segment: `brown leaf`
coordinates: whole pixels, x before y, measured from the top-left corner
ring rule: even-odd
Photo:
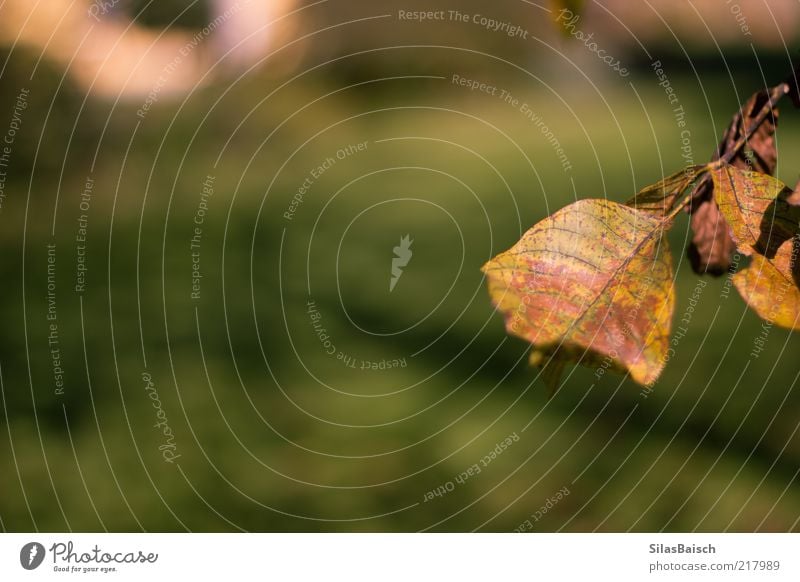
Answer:
[[[722,275],[730,269],[732,252],[735,247],[724,219],[719,212],[714,202],[713,183],[707,181],[697,191],[689,208],[694,236],[687,252],[693,269],[698,274]],[[750,138],[745,146],[730,161],[731,165],[743,169],[751,169],[763,174],[773,174],[777,163],[777,153],[775,145],[775,135],[778,113],[777,108],[773,108],[771,115],[767,116]],[[731,152],[735,145],[752,127],[754,120],[769,99],[769,91],[763,90],[753,95],[734,117],[715,153],[713,160],[717,160]]]
[[[735,246],[730,234],[728,225],[712,198],[702,203],[695,209],[691,219],[693,237],[688,250],[688,256],[693,269],[696,273],[717,276],[722,275],[730,269],[731,259]]]
[[[779,110],[775,106],[770,115],[768,115],[747,142],[746,146],[730,160],[730,164],[742,169],[750,169],[757,172],[770,175],[774,173],[777,162],[777,152],[775,144],[775,134]],[[739,139],[752,129],[753,122],[769,99],[769,91],[763,90],[754,94],[734,117],[713,159],[717,160],[729,153]]]

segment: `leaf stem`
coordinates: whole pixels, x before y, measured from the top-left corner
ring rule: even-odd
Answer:
[[[705,173],[692,191],[685,195],[681,202],[674,207],[664,218],[664,222],[667,223],[671,222],[685,208],[688,206],[695,195],[695,193],[701,186],[708,179],[710,175],[709,173]]]

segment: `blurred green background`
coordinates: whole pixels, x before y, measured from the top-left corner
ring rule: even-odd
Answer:
[[[685,337],[651,395],[619,377],[576,368],[552,399],[527,362],[527,345],[507,335],[488,298],[480,267],[537,221],[577,198],[606,197],[619,201],[683,166],[681,129],[649,63],[660,58],[685,111],[694,163],[708,160],[731,115],[752,92],[785,76],[792,66],[783,50],[742,46],[720,49],[675,42],[617,48],[632,73],[624,79],[594,62],[577,41],[561,38],[544,16],[524,16],[548,42],[526,44],[472,28],[454,37],[393,22],[356,24],[319,34],[291,73],[270,75],[270,62],[246,75],[225,77],[178,98],[161,99],[142,120],[137,114],[141,101],[88,98],[63,70],[26,47],[4,48],[0,108],[0,131],[10,117],[21,86],[32,92],[13,151],[0,223],[3,248],[0,350],[3,437],[0,441],[0,524],[4,530],[511,531],[530,520],[533,531],[797,530],[800,517],[797,336],[774,327],[759,358],[750,355],[762,325],[724,279],[708,280]],[[64,394],[55,394],[48,332],[47,247],[55,242],[57,324],[65,381]],[[529,106],[556,136],[572,167],[567,172],[541,129],[503,99],[454,85],[453,74],[495,85]],[[697,280],[684,257],[689,223],[682,215],[670,236],[677,272],[676,321],[685,312]],[[781,110],[779,178],[796,183],[800,119],[787,102]],[[310,11],[299,35],[335,22],[381,12],[381,5]],[[192,241],[203,185],[214,177],[200,240],[200,299],[192,299]],[[179,459],[167,463],[144,373],[151,375]],[[86,291],[75,293],[78,218],[88,214]],[[413,256],[393,292],[389,290],[393,249],[406,234],[413,238]],[[336,162],[315,179],[290,221],[284,217],[298,188],[329,157]],[[330,355],[315,331],[307,302],[312,301],[337,355]],[[164,8],[145,20],[150,27],[166,27],[175,14]],[[484,466],[480,461],[511,434],[519,439]],[[570,492],[536,521],[531,517],[565,486]],[[405,367],[361,370],[362,362],[404,361]],[[87,177],[95,180],[89,211],[79,208]],[[336,160],[337,151],[361,142],[363,150]],[[454,479],[477,463],[482,471],[458,483]],[[450,483],[453,490],[426,501],[426,494]],[[580,25],[592,31],[591,9]]]

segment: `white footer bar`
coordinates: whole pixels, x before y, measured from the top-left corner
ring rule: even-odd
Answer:
[[[701,580],[800,581],[800,534],[183,534],[4,534],[0,536],[0,580],[164,580],[200,576],[203,581],[220,577],[227,581],[252,580],[315,580],[351,582],[453,580],[460,582],[495,580],[593,580],[638,581]]]

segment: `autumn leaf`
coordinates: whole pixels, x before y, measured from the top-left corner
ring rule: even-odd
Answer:
[[[753,258],[751,264],[734,276],[734,284],[746,302],[761,318],[791,329],[800,329],[800,295],[797,257],[800,246],[800,208],[792,203],[794,192],[778,180],[768,175],[740,170],[730,165],[725,165],[712,172],[716,198],[720,211],[730,225],[734,239],[740,252]]]
[[[672,212],[676,204],[682,200],[682,194],[708,169],[708,165],[695,165],[686,168],[661,180],[654,184],[643,189],[625,204],[636,209],[650,213],[656,217],[665,217]]]
[[[733,118],[712,160],[729,157],[730,164],[743,169],[752,169],[765,174],[773,174],[777,163],[777,154],[775,143],[778,110],[775,106],[756,128],[755,123],[759,113],[770,98],[770,91],[763,90],[754,94]],[[735,245],[729,234],[728,226],[714,202],[713,183],[705,182],[696,192],[689,207],[693,237],[688,250],[688,256],[693,269],[698,274],[722,275],[729,270]],[[735,151],[738,142],[751,132],[744,148]]]
[[[555,388],[565,362],[578,362],[627,371],[636,382],[648,385],[658,377],[666,359],[674,300],[672,260],[664,233],[671,223],[671,217],[660,217],[609,200],[581,200],[555,213],[530,229],[514,247],[489,261],[483,268],[488,280],[490,294],[498,309],[504,314],[507,331],[534,344],[531,362],[545,368],[545,380]]]
[[[711,172],[715,189],[717,203],[721,212],[731,227],[733,238],[742,253],[749,256],[756,252],[764,255],[771,260],[787,240],[796,234],[800,225],[800,208],[787,200],[794,193],[780,181],[768,175],[755,172],[740,170],[730,165],[725,164]]]
[[[768,115],[757,128],[753,128],[757,115],[769,99],[769,91],[763,90],[752,95],[742,108],[734,117],[713,160],[718,160],[733,149],[738,141],[750,131],[755,130],[746,142],[746,146],[736,153],[729,163],[741,169],[750,169],[760,173],[773,175],[777,164],[777,153],[775,139],[779,111],[777,107],[773,107]]]
[[[730,236],[729,227],[720,212],[713,198],[708,198],[695,207],[692,213],[691,224],[693,235],[687,253],[691,266],[695,273],[719,276],[729,271],[735,244]]]
[[[792,278],[787,278],[784,273],[786,265],[780,268],[761,255],[755,254],[750,265],[735,274],[733,278],[733,283],[747,304],[763,319],[767,321],[789,329],[800,329],[800,291]],[[779,255],[782,261],[795,260],[797,253],[797,242],[795,238],[791,245],[792,252]],[[789,269],[795,271],[796,267]]]

